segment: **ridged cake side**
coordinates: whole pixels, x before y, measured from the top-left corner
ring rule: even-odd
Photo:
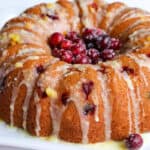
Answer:
[[[150,120],[150,70],[150,17],[149,13],[137,8],[129,8],[124,3],[116,2],[110,4],[97,0],[79,0],[72,2],[62,0],[55,3],[51,4],[40,4],[28,9],[19,16],[7,22],[0,33],[0,118],[9,124],[22,128],[26,130],[33,135],[40,136],[45,136],[56,135],[60,138],[66,141],[80,143],[93,143],[111,139],[118,140],[123,139],[131,133],[145,132],[150,131],[150,124],[146,123]],[[100,62],[95,65],[86,65],[68,64],[58,59],[51,56],[51,50],[47,43],[48,37],[54,32],[60,32],[65,33],[69,31],[75,31],[79,32],[85,27],[91,27],[102,28],[112,36],[120,38],[124,44],[123,53],[113,60],[105,62]],[[88,93],[85,89],[85,85],[88,89]]]

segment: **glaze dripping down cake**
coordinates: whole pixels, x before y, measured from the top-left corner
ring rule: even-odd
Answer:
[[[150,92],[150,13],[138,8],[131,8],[120,2],[108,3],[101,0],[75,0],[73,3],[66,0],[61,0],[54,3],[47,4],[43,3],[28,9],[19,16],[8,21],[0,31],[0,118],[9,124],[23,129],[27,131],[32,135],[45,137],[55,135],[61,139],[69,142],[82,143],[95,143],[111,139],[116,140],[122,140],[132,133],[141,133],[150,131]],[[72,43],[73,50],[66,50]],[[65,37],[65,42],[60,44]]]

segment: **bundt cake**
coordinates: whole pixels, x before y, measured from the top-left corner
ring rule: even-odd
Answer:
[[[65,0],[61,0],[54,3],[47,4],[43,3],[28,9],[19,16],[8,21],[0,31],[0,118],[10,125],[22,128],[27,131],[32,135],[46,137],[52,135],[58,136],[61,139],[69,142],[82,143],[94,143],[111,139],[116,140],[122,140],[132,133],[141,133],[150,131],[150,35],[150,13],[141,9],[128,7],[123,3],[119,2],[107,3],[101,0],[76,0],[72,2]]]

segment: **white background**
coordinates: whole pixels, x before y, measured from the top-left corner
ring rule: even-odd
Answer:
[[[4,23],[5,22],[10,18],[14,16],[16,16],[25,9],[31,6],[40,2],[46,2],[55,1],[53,0],[0,0],[0,25],[1,27]],[[128,5],[130,5],[134,7],[141,7],[147,10],[150,10],[150,0],[119,0],[117,1],[122,1],[128,3]],[[112,2],[115,0],[106,0]]]
[[[110,150],[115,150],[119,149],[117,144],[101,144],[97,146],[92,147],[90,146],[85,146],[69,144],[60,143],[59,141],[57,144],[57,141],[51,142],[44,141],[36,138],[29,137],[26,135],[17,130],[13,129],[11,129],[2,124],[2,126],[0,123],[0,150],[14,150],[12,147],[3,147],[6,146],[13,146],[18,147],[27,148],[32,149],[30,148],[38,149],[47,150],[45,149],[54,150],[60,149],[63,150]],[[0,28],[8,19],[18,15],[20,13],[25,9],[31,6],[40,2],[50,2],[53,0],[0,0]],[[128,3],[128,5],[135,7],[140,7],[147,10],[150,10],[150,0],[119,0]],[[150,137],[150,135],[146,134],[145,136],[144,134],[144,140],[145,144],[143,148],[143,150],[150,150],[150,145],[148,145]],[[15,150],[18,150],[21,149],[19,148],[19,149],[15,148]],[[112,2],[114,0],[107,0]]]

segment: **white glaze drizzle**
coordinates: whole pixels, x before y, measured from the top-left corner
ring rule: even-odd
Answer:
[[[121,73],[123,74],[124,79],[126,82],[128,86],[130,95],[132,101],[134,113],[135,130],[137,134],[139,131],[139,110],[138,112],[139,108],[139,103],[136,97],[135,90],[134,86],[130,77],[126,72]]]
[[[120,35],[119,36],[123,38],[125,38],[123,37],[128,35],[126,34],[130,34],[127,32],[131,30],[130,29],[132,30],[133,28],[141,24],[142,23],[147,22],[145,21],[150,21],[150,17],[149,19],[144,20],[146,19],[140,19],[136,20],[133,24],[127,27],[124,32],[120,33]]]
[[[25,69],[23,72],[24,79],[21,83],[21,85],[26,85],[27,90],[26,92],[26,96],[22,107],[23,111],[23,128],[26,129],[27,114],[29,105],[30,99],[32,95],[36,79],[38,76],[37,72],[35,71],[37,70],[26,71]]]
[[[132,132],[132,126],[133,122],[132,124],[132,118],[131,107],[131,103],[129,94],[129,90],[127,94],[128,102],[128,113],[129,125],[129,129],[128,134],[131,134]]]
[[[138,59],[139,58],[132,54],[127,54],[127,56],[134,60],[136,63],[137,64],[140,66],[139,69],[140,74],[143,79],[146,86],[148,86],[148,82],[146,77],[144,73],[141,69],[141,67],[143,67],[143,65],[141,65],[140,60]],[[144,62],[145,65],[147,62]],[[146,64],[146,66],[147,66],[147,65]]]
[[[14,123],[13,118],[14,110],[15,102],[17,98],[19,90],[22,85],[26,85],[27,90],[25,99],[23,107],[23,127],[26,128],[26,120],[28,105],[32,92],[33,86],[32,88],[33,84],[32,85],[33,81],[32,81],[28,83],[28,80],[30,80],[28,77],[27,78],[23,78],[25,79],[17,86],[19,87],[13,87],[12,94],[11,102],[10,107],[10,119],[12,126]],[[27,72],[29,73],[28,70]]]
[[[132,10],[122,16],[119,21],[126,21],[126,20],[138,17],[144,16],[148,16],[150,15],[146,12],[144,12],[140,9],[132,9]],[[135,11],[139,10],[138,11],[138,12]]]
[[[43,32],[46,37],[48,37],[49,36],[51,31],[49,31],[49,27],[46,21],[45,21],[40,17],[36,15],[31,14],[27,14],[23,13],[22,15],[21,13],[21,16],[26,17],[30,19],[34,19],[35,21],[36,22],[37,22],[39,26],[43,28]],[[42,30],[42,29],[41,28],[41,30]]]
[[[71,87],[70,100],[73,101],[76,106],[77,110],[79,114],[81,127],[82,133],[82,143],[87,144],[88,142],[88,138],[89,126],[89,122],[88,118],[84,115],[83,110],[83,108],[85,100],[81,98],[83,97],[82,94],[84,93],[80,92],[80,90],[82,87],[82,83],[87,81],[84,79],[80,79],[80,81],[78,81],[78,83],[73,87]],[[79,100],[80,98],[80,102]]]
[[[91,94],[92,98],[92,99],[94,103],[97,107],[95,111],[94,116],[96,122],[99,122],[100,118],[99,117],[99,100],[98,96],[96,92],[96,90],[92,90],[92,96]],[[92,65],[88,65],[88,64],[83,66],[83,65],[78,64],[73,66],[75,67],[73,68],[76,68],[81,71],[83,72],[88,68],[90,68],[96,71],[99,69],[99,66],[95,65],[96,66]],[[70,71],[69,75],[73,74],[71,72]],[[97,77],[99,75],[97,72]]]
[[[110,26],[113,22],[115,17],[123,11],[126,7],[125,5],[123,6],[122,6],[118,9],[117,7],[116,11],[114,11],[110,13],[106,13],[106,17],[109,17],[109,20],[107,20],[106,25],[107,28],[106,29],[110,31],[111,31],[112,27],[113,26]],[[113,25],[114,25],[115,24],[113,24]]]
[[[92,4],[92,0],[86,1],[88,0],[81,1],[83,0],[78,0],[78,2],[80,6],[80,9],[81,7],[83,14],[82,12],[82,16],[81,20],[85,27],[93,27],[93,22],[89,17],[89,15],[88,4]]]
[[[53,130],[53,134],[57,136],[59,135],[60,126],[61,122],[62,115],[65,110],[65,106],[63,106],[60,108],[55,102],[57,101],[53,100],[52,99],[50,109],[50,113],[52,118]],[[63,75],[60,77],[61,76],[57,77],[56,77],[55,81],[55,85],[51,80],[50,85],[50,87],[54,89],[55,89],[55,88],[62,76],[64,76],[64,75],[67,71],[67,70],[69,67],[69,65],[65,65],[61,66],[62,67],[58,66],[60,67],[55,69],[59,72],[61,71],[61,72],[63,71]],[[66,70],[63,70],[64,68]]]
[[[49,77],[49,72],[47,71],[43,74],[37,84],[40,88],[41,86],[41,90],[45,90],[48,86],[49,87],[55,90],[56,86],[57,86],[59,81],[63,75],[62,75],[58,72],[64,72],[62,73],[65,74],[70,66],[69,64],[65,64],[61,66],[58,66],[54,71],[57,71],[58,73],[57,76],[53,77],[53,79]],[[54,103],[56,102],[54,99],[50,101],[51,103],[50,107],[49,110],[50,108],[50,113],[52,118],[53,130],[53,134],[58,136],[60,127],[62,113],[64,112],[64,107],[62,108],[58,107],[57,104]],[[36,110],[37,108],[36,119],[36,127],[35,129],[36,135],[39,135],[40,127],[40,119],[39,121],[41,114],[41,108],[40,104],[37,104]],[[48,71],[49,69],[50,71],[51,65],[55,64],[56,62],[57,64],[58,59],[54,59],[51,63],[49,67],[50,67],[50,68],[47,68]],[[38,100],[36,100],[37,102],[41,99],[37,98],[36,98]],[[53,72],[53,71],[52,69],[51,72]]]
[[[23,56],[27,54],[31,54],[35,53],[39,54],[37,53],[43,53],[45,51],[43,49],[37,48],[39,49],[35,48],[27,48],[23,49],[20,49],[17,55],[15,56]]]
[[[98,110],[99,106],[99,99],[96,91],[94,89],[92,96],[92,100],[93,100],[95,105],[97,106],[94,114],[95,121],[98,122],[100,121],[99,114],[99,108]]]
[[[129,35],[130,40],[134,40],[132,41],[137,40],[138,37],[143,37],[147,35],[150,35],[150,29],[146,29],[142,28],[142,29],[134,31],[133,33]]]
[[[110,61],[106,62],[106,66],[107,65],[113,68],[116,74],[118,75],[119,79],[124,79],[126,81],[124,78],[123,74],[121,73],[122,69],[122,65],[121,62],[114,60],[115,61]],[[132,117],[131,110],[131,106],[130,95],[129,97],[130,90],[128,93],[127,91],[128,105],[128,112],[129,126],[129,135],[131,133],[132,129]],[[127,83],[131,83],[130,84],[127,84],[129,87],[130,85],[132,83],[130,82]]]
[[[118,73],[122,76],[125,82],[126,82],[129,89],[129,94],[130,94],[129,96],[127,92],[128,102],[128,106],[129,122],[129,133],[131,133],[132,127],[132,123],[131,108],[130,99],[131,99],[133,106],[134,111],[134,115],[135,129],[138,134],[139,130],[139,111],[137,111],[137,109],[139,110],[139,101],[136,99],[137,97],[135,93],[135,89],[131,79],[129,75],[125,72],[120,73],[118,72],[121,71],[121,62],[119,63],[118,61],[118,68],[114,68],[116,67],[112,65],[111,65],[114,69],[115,70],[117,69],[118,70],[117,73],[118,75]],[[112,64],[114,63],[109,63]]]
[[[143,100],[142,100],[140,88],[137,87],[136,89],[137,95],[138,100],[142,107],[141,110],[143,119],[145,116],[145,112]],[[140,113],[140,111],[138,109],[139,112],[137,113]],[[138,86],[137,84],[136,86]]]
[[[133,55],[129,54],[126,56],[130,56],[133,60],[134,59],[135,62],[141,67],[145,67],[149,69],[150,69],[150,59],[144,54],[138,54],[138,56],[136,56],[132,54]]]
[[[50,112],[52,120],[53,128],[53,135],[54,135],[58,136],[59,134],[60,127],[62,115],[65,110],[65,107],[63,106],[60,108],[55,102],[55,100],[53,100],[51,101]]]
[[[34,73],[33,75],[33,70],[24,70],[23,72],[24,80],[22,80],[20,84],[16,87],[17,86],[13,87],[12,92],[10,107],[10,121],[11,125],[14,125],[14,117],[13,119],[14,111],[15,103],[18,96],[19,90],[21,86],[25,85],[27,89],[25,98],[24,103],[22,108],[23,110],[23,128],[26,129],[26,120],[28,107],[30,98],[32,94],[33,87],[35,80],[34,76],[35,77],[36,77]],[[19,73],[18,75],[17,79],[19,77]]]
[[[104,108],[104,115],[105,131],[105,139],[108,140],[110,139],[111,133],[111,108],[109,100],[109,99],[108,95],[109,96],[108,92],[109,94],[108,88],[106,84],[107,80],[107,76],[106,75],[102,75],[102,73],[99,73],[98,79],[100,80],[101,84],[102,91],[101,94],[103,102]]]
[[[11,98],[10,109],[10,123],[12,127],[14,124],[14,115],[13,117],[14,113],[14,110],[15,102],[17,98],[19,90],[20,87],[13,87],[12,92]],[[17,77],[18,78],[20,74],[18,74]]]
[[[87,136],[88,134],[89,122],[85,122],[87,121],[83,122],[81,126],[82,126],[82,132],[86,133],[84,134],[83,135],[83,143],[87,143],[88,141]],[[37,135],[39,135],[40,127],[40,123],[39,119],[40,121],[40,117],[41,109],[40,104],[37,105],[37,109],[36,122],[37,126],[35,130],[36,130]],[[108,101],[108,97],[106,93],[102,93],[103,96],[105,100],[107,99]],[[108,138],[109,140],[110,133],[108,133],[112,131],[108,130],[106,134],[106,138]],[[99,77],[101,82],[103,83],[107,82],[106,81],[105,77],[103,81],[103,78]],[[133,90],[131,87],[132,85],[133,84],[129,82],[129,80],[126,81],[129,83],[127,83],[129,87]],[[104,89],[106,88],[107,89],[105,84],[103,84],[102,87],[103,90],[105,91]],[[26,92],[29,94],[28,96],[27,94],[25,99],[29,99],[26,97],[31,97],[29,96],[30,94],[30,92]],[[25,83],[27,82],[21,82],[25,84],[28,88],[26,89],[30,89],[30,87],[28,87],[28,85],[26,85]],[[130,97],[135,97],[135,95],[132,95],[135,93],[131,93],[132,96]],[[11,107],[11,106],[10,107],[13,111],[14,107]],[[14,97],[14,102],[13,106],[15,103],[15,98]],[[16,91],[14,87],[13,91],[15,90],[17,93],[17,89]],[[35,100],[37,101],[40,99],[38,98]],[[11,95],[15,95],[15,91],[14,93]],[[23,110],[26,111],[25,107]],[[107,112],[107,116],[109,113],[110,112]],[[106,106],[108,103],[106,101],[105,102],[107,103]],[[107,127],[109,128],[109,124]],[[35,97],[37,97],[36,94]],[[81,111],[80,109],[79,113]],[[77,108],[79,107],[78,105]],[[64,111],[63,108],[62,110]],[[27,105],[26,103],[25,105]],[[106,107],[108,107],[107,105]],[[81,118],[80,120],[82,120]],[[95,100],[95,97],[94,98]],[[12,115],[13,117],[13,114]]]
[[[35,128],[35,132],[37,136],[40,136],[40,132],[41,128],[40,123],[41,109],[41,104],[39,103],[40,99],[38,95],[39,94],[35,92],[34,95],[34,99],[36,106],[36,110],[35,123],[36,123]]]
[[[34,70],[23,70],[24,80],[22,81],[21,82],[17,87],[13,87],[11,96],[10,109],[10,121],[11,125],[14,125],[13,114],[14,114],[14,110],[15,102],[17,98],[19,90],[22,85],[26,85],[27,89],[27,93],[25,94],[27,94],[25,98],[25,104],[28,105],[28,101],[29,101],[31,95],[30,91],[32,90],[32,79],[33,79],[35,74],[31,73]],[[3,77],[7,76],[7,75],[16,68],[14,67],[16,66],[12,65],[11,66],[7,68],[4,72]],[[34,56],[30,56],[18,62],[20,63],[24,63],[29,60],[34,60],[39,58],[38,56],[34,57],[36,56],[32,57]],[[23,109],[23,118],[25,118],[27,109],[24,104]],[[25,127],[25,120],[23,120],[23,127]],[[30,81],[28,85],[28,83],[29,79]],[[28,75],[30,75],[29,77],[28,79]]]

